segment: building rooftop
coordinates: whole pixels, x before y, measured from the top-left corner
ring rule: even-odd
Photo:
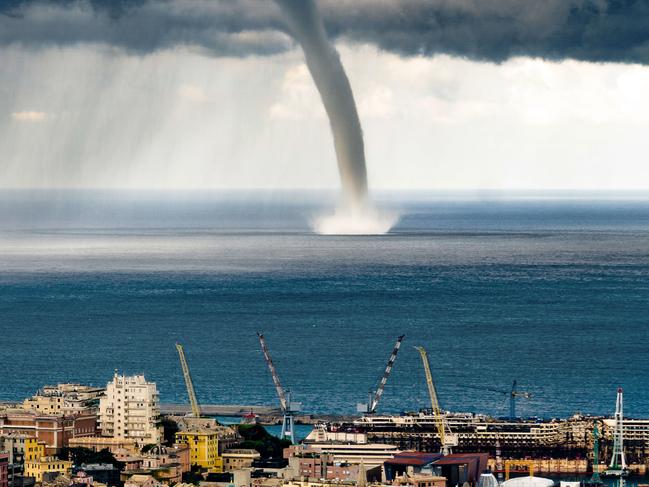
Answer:
[[[145,483],[149,481],[152,477],[150,475],[142,474],[135,474],[130,477],[128,481],[130,483]]]
[[[402,452],[394,455],[394,457],[384,463],[403,465],[423,466],[440,459],[442,455],[438,453],[414,452]]]
[[[450,454],[443,457],[435,461],[435,465],[451,465],[464,464],[474,462],[478,460],[484,456],[489,456],[485,453],[474,453],[472,454]]]
[[[446,477],[430,475],[420,474],[416,474],[414,475],[409,475],[406,477],[404,477],[408,480],[419,481],[429,481],[433,480],[446,481]]]
[[[260,456],[259,452],[253,449],[227,449],[222,453],[227,454],[236,454],[249,455]]]
[[[217,433],[222,438],[238,436],[236,432],[232,427],[222,425],[212,418],[175,417],[171,418],[177,423],[179,429],[178,433],[188,433],[211,434]]]
[[[84,470],[111,470],[116,469],[115,465],[102,463],[103,464],[82,464],[81,467]]]

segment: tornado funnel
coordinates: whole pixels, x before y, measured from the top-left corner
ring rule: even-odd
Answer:
[[[342,64],[338,53],[327,37],[322,20],[313,0],[275,0],[285,14],[289,28],[303,50],[308,68],[318,90],[329,119],[332,132],[337,161],[345,203],[353,207],[363,207],[367,196],[367,177],[362,130],[351,86]]]

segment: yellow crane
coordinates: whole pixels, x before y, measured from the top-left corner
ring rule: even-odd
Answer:
[[[451,446],[457,446],[457,436],[451,432],[444,415],[440,407],[435,386],[433,380],[428,357],[426,350],[421,345],[416,347],[421,357],[424,370],[431,403],[431,407],[435,420],[441,447],[442,453],[446,455],[451,453]]]
[[[177,342],[175,345],[178,352],[179,357],[184,378],[191,407],[193,417],[201,417],[201,411],[196,397],[192,380],[187,362],[185,357],[184,350],[183,346]]]

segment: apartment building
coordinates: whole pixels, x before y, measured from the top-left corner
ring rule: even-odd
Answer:
[[[44,443],[46,454],[54,454],[64,447],[68,446],[69,440],[76,437],[96,435],[96,415],[92,414],[71,416],[53,415],[40,415],[35,413],[23,411],[0,413],[0,437],[30,437]]]
[[[72,461],[62,460],[55,457],[44,457],[33,461],[26,461],[24,465],[24,473],[26,477],[33,477],[36,482],[42,482],[44,474],[57,472],[63,474],[68,474],[72,468]]]
[[[69,415],[86,414],[94,412],[98,406],[100,398],[104,392],[104,388],[68,383],[63,383],[55,386],[45,386],[34,395],[23,402],[23,410],[33,412],[42,415]]]
[[[107,384],[106,391],[100,400],[99,409],[99,425],[102,436],[135,440],[140,447],[147,444],[156,444],[162,439],[162,428],[159,424],[159,395],[155,383],[146,381],[144,375],[124,376],[115,372],[112,381]]]

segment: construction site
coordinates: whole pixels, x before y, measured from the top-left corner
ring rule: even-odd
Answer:
[[[369,393],[368,401],[357,405],[358,417],[312,416],[301,413],[301,404],[291,401],[290,395],[283,388],[263,335],[258,333],[260,344],[275,386],[279,403],[279,414],[275,413],[256,415],[255,420],[269,423],[282,422],[281,436],[295,443],[294,428],[296,421],[314,424],[314,429],[302,443],[327,449],[325,445],[356,445],[361,449],[371,445],[390,445],[401,451],[438,452],[443,455],[477,453],[488,453],[490,469],[495,472],[521,471],[574,474],[592,473],[617,477],[624,477],[630,474],[645,475],[649,459],[649,419],[631,419],[623,417],[623,390],[618,388],[615,412],[612,417],[600,417],[576,415],[570,418],[545,420],[518,418],[516,412],[517,399],[530,399],[531,393],[519,390],[515,380],[509,390],[470,386],[506,395],[509,402],[509,418],[494,418],[487,415],[445,411],[441,408],[427,352],[423,346],[415,347],[420,356],[424,378],[430,402],[430,409],[397,415],[381,415],[376,412],[405,336],[398,337],[376,388]]]

